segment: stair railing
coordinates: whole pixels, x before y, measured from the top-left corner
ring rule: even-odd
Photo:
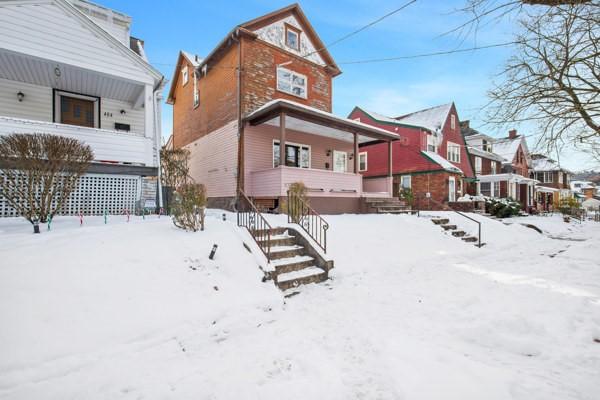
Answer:
[[[429,201],[436,204],[440,206],[444,209],[448,211],[451,211],[461,216],[474,222],[478,225],[478,235],[477,233],[478,242],[477,247],[481,248],[482,247],[481,236],[481,222],[467,215],[462,212],[456,210],[449,206],[449,205],[441,203],[438,201],[434,199],[430,198],[428,198]]]
[[[329,225],[313,208],[308,205],[306,201],[296,194],[289,191],[287,193],[287,205],[288,223],[297,223],[319,246],[326,254],[327,248],[327,230],[329,229]]]
[[[237,225],[246,228],[266,257],[269,263],[271,260],[271,249],[272,245],[271,238],[271,230],[272,228],[265,218],[258,210],[254,204],[240,188],[237,203]]]

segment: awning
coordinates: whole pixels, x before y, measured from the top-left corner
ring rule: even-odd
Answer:
[[[537,186],[536,189],[537,192],[548,193],[553,193],[558,192],[561,190],[554,188],[542,186]]]
[[[253,126],[264,124],[275,126],[280,126],[280,115],[284,115],[286,129],[294,130],[332,138],[349,142],[353,142],[354,133],[358,135],[358,143],[364,143],[377,140],[390,141],[398,139],[398,135],[383,129],[345,118],[311,107],[287,100],[278,99],[269,102],[246,116],[243,120]]]

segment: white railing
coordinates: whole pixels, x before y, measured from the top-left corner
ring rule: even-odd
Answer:
[[[92,147],[95,161],[105,161],[121,163],[129,163],[139,165],[154,166],[153,146],[152,139],[125,132],[121,132],[56,123],[23,119],[0,116],[0,135],[6,135],[14,133],[45,133],[74,138],[82,141]]]

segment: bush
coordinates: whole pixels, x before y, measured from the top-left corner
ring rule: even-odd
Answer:
[[[89,164],[93,159],[93,153],[90,147],[79,140],[55,135],[35,133],[36,134],[13,134],[0,137],[0,159],[3,163],[0,167],[0,195],[4,197],[9,205],[15,209],[18,213],[32,223],[37,220],[43,223],[59,212],[72,193],[77,187],[81,176],[87,171]]]
[[[192,184],[188,183],[178,187],[174,194],[174,203],[172,207],[172,219],[175,226],[182,229],[195,232],[199,230],[204,230],[204,213],[207,200],[205,187],[201,184]]]
[[[307,188],[303,182],[295,182],[290,185],[288,191],[288,196],[287,200],[282,201],[280,208],[280,212],[288,214],[293,222],[298,223],[300,219],[302,212],[302,205],[304,204],[308,205]],[[291,196],[293,203],[291,207],[289,206],[290,198]]]
[[[508,218],[513,216],[518,215],[521,210],[521,205],[509,198],[505,199],[486,198],[485,208],[488,213],[499,218]]]
[[[414,195],[411,188],[404,188],[400,191],[399,196],[400,200],[404,201],[411,207],[413,206],[414,200]]]

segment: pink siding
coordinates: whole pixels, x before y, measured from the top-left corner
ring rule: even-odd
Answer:
[[[363,191],[366,192],[382,193],[391,194],[392,190],[392,177],[381,177],[377,178],[363,179]]]
[[[236,178],[238,146],[237,131],[237,121],[232,122],[189,144],[184,147],[190,151],[190,160],[189,164],[191,177],[198,183],[206,185],[208,197],[228,197],[235,196],[236,192],[237,182]]]
[[[255,171],[250,174],[251,177],[246,186],[251,196],[285,196],[288,188],[291,183],[298,182],[303,182],[308,188],[310,197],[357,197],[361,195],[362,190],[362,178],[360,174],[346,173],[342,173],[319,169],[310,169],[291,167],[278,167],[260,171]]]

